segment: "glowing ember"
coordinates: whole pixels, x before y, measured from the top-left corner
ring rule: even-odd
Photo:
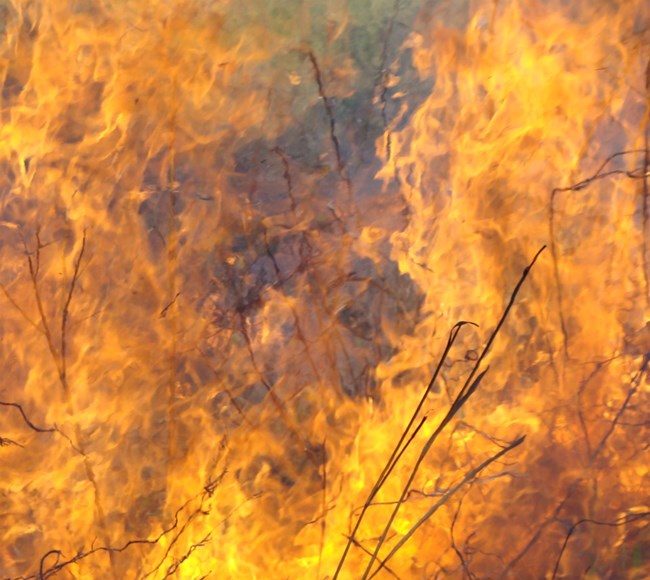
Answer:
[[[159,0],[0,0],[0,165],[0,363],[0,578],[572,578],[645,578],[649,576],[648,367],[650,352],[650,5],[644,0],[439,0],[435,1]]]

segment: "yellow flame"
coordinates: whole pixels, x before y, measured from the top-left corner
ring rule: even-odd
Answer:
[[[548,244],[488,357],[491,371],[427,456],[387,536],[382,558],[437,500],[445,503],[379,573],[387,577],[481,576],[547,577],[556,563],[560,574],[641,577],[648,566],[634,518],[644,513],[648,473],[642,453],[648,334],[647,226],[643,213],[648,96],[645,82],[650,14],[643,0],[580,2],[522,0],[424,4],[411,8],[412,30],[398,47],[367,58],[375,86],[364,89],[362,38],[367,11],[386,20],[377,34],[395,34],[394,2],[346,3],[236,3],[195,0],[56,1],[1,0],[0,251],[2,288],[0,418],[0,571],[3,577],[146,578],[255,578],[332,577],[360,510],[420,398],[455,321],[472,319],[481,327],[463,329],[422,409],[427,420],[382,488],[358,529],[341,578],[360,578],[425,441],[434,434],[493,329],[524,266],[539,245]],[[394,100],[394,116],[373,112],[373,152],[358,150],[340,111],[382,107],[388,95]],[[449,498],[445,495],[466,473],[523,433],[527,441]],[[561,554],[568,524],[584,519],[618,523],[577,532]]]

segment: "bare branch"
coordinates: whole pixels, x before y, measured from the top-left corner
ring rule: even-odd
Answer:
[[[491,464],[496,461],[504,455],[523,443],[525,436],[521,436],[500,451],[483,462],[478,466],[468,471],[461,481],[449,489],[409,530],[397,543],[390,551],[384,559],[380,561],[380,565],[370,578],[374,577],[385,565],[413,535],[417,530],[436,513],[439,508],[446,504],[455,493],[465,485],[474,480],[478,474]]]
[[[346,536],[348,540],[352,542],[356,546],[370,556],[372,556],[372,552],[369,550],[355,538],[351,536]],[[397,574],[389,567],[386,565],[383,569],[385,570],[395,578],[399,578]]]
[[[169,301],[166,305],[161,311],[159,315],[159,318],[165,318],[170,308],[175,304],[178,297],[179,297],[181,293],[179,290],[174,296],[171,301]]]
[[[485,358],[513,306],[517,296],[527,277],[538,258],[546,246],[542,246],[529,264],[523,271],[521,276],[513,291],[500,319],[485,345],[473,368],[449,410],[425,444],[419,456],[403,489],[401,496],[388,521],[378,541],[372,558],[368,564],[363,576],[364,580],[368,578],[382,545],[386,538],[392,524],[427,454],[439,435],[476,390],[488,369],[484,370],[478,377],[474,378],[482,362]]]
[[[33,430],[40,433],[53,432],[57,430],[54,428],[45,428],[36,426],[28,417],[20,404],[10,402],[0,401],[0,406],[11,407],[15,408],[18,410],[27,426]]]
[[[380,65],[374,90],[379,91],[379,98],[381,115],[384,133],[386,137],[386,160],[390,162],[392,151],[392,135],[389,126],[387,110],[388,102],[387,96],[388,94],[388,83],[389,77],[388,62],[390,43],[395,23],[399,13],[401,0],[395,0],[392,13],[389,19],[383,39]]]
[[[444,350],[428,384],[422,395],[420,400],[384,467],[366,500],[359,515],[337,566],[333,579],[336,580],[341,571],[351,545],[368,508],[390,474],[425,422],[427,417],[423,417],[408,439],[407,438],[428,396],[438,377],[444,363],[462,327],[467,324],[477,326],[473,322],[459,321],[451,330]]]
[[[565,538],[559,553],[553,570],[552,579],[553,580],[557,577],[557,575],[561,560],[570,539],[578,527],[586,523],[589,523],[595,525],[611,527],[617,527],[650,517],[650,510],[638,513],[630,514],[626,514],[614,521],[603,521],[586,518],[579,520],[570,527]]]
[[[85,250],[86,244],[86,232],[84,229],[82,240],[81,248],[74,266],[73,275],[67,297],[63,308],[61,326],[61,359],[60,363],[61,373],[61,379],[64,389],[68,392],[67,375],[67,344],[66,340],[67,326],[70,306],[76,285],[79,277],[81,264]]]
[[[631,399],[637,391],[642,377],[647,370],[650,359],[650,354],[646,353],[643,358],[641,367],[632,381],[632,385],[628,391],[624,400],[617,412],[608,429],[595,449],[592,454],[592,460],[596,458],[602,450],[604,446],[616,427],[621,417],[627,408]]]
[[[569,359],[569,334],[564,312],[563,286],[560,274],[559,263],[560,259],[556,239],[555,205],[558,194],[571,191],[576,192],[582,190],[596,181],[615,176],[624,176],[634,179],[643,179],[644,186],[647,186],[647,177],[648,167],[647,163],[638,171],[612,170],[606,170],[611,162],[626,155],[644,153],[646,161],[648,157],[648,148],[647,143],[645,150],[641,149],[627,150],[614,153],[605,159],[595,173],[569,186],[554,188],[550,193],[548,220],[550,247],[553,265],[553,269],[557,293],[558,311],[563,339],[563,347],[565,358]],[[644,194],[644,216],[647,214],[647,202],[648,196]],[[647,274],[647,265],[644,258],[644,269]],[[644,217],[644,233],[646,230],[646,218]],[[646,296],[648,292],[648,284],[646,279]],[[647,254],[644,241],[644,256]]]
[[[347,185],[348,193],[351,197],[351,182],[349,177],[346,172],[345,163],[342,156],[341,147],[336,128],[336,120],[333,107],[330,98],[326,95],[322,73],[317,59],[313,50],[308,50],[307,56],[312,66],[319,95],[322,99],[329,125],[330,133],[330,138],[335,154],[338,172],[341,180]]]
[[[287,191],[290,201],[291,210],[295,214],[297,207],[297,203],[294,194],[293,182],[290,169],[289,161],[284,151],[278,146],[277,146],[271,150],[280,158],[283,165],[283,176],[287,185]]]
[[[38,231],[36,234],[36,247],[34,260],[28,249],[26,241],[23,238],[23,244],[28,263],[28,267],[42,327],[43,333],[46,338],[47,345],[56,367],[60,378],[62,377],[62,370],[60,366],[59,354],[57,353],[41,297],[38,282],[38,274],[40,270],[40,250],[44,247],[41,243]]]
[[[523,548],[505,567],[501,577],[507,577],[510,572],[537,542],[546,528],[550,525],[557,521],[557,517],[574,490],[575,482],[574,485],[570,487],[566,495],[557,505],[550,516],[546,518],[533,534],[529,540]]]
[[[0,284],[0,288],[7,299],[14,307],[23,317],[26,321],[40,333],[44,333],[43,328],[28,315],[25,311],[15,300],[10,294],[8,290],[4,284]]]
[[[205,546],[209,542],[211,535],[209,532],[207,535],[198,542],[191,545],[184,555],[177,561],[172,564],[167,570],[165,574],[164,578],[170,577],[177,572],[180,567],[191,555],[194,551],[200,548]]]
[[[0,436],[0,447],[14,446],[23,447],[25,447],[23,445],[11,439],[4,437]]]
[[[649,100],[648,109],[646,112],[646,120],[643,132],[643,143],[645,151],[643,153],[643,230],[641,238],[643,241],[643,279],[645,283],[645,290],[646,306],[650,306],[650,256],[648,256],[648,225],[650,222],[650,185],[648,182],[650,179],[649,171],[650,167],[650,62],[649,60],[645,73],[645,85],[646,95]]]
[[[476,577],[471,571],[465,556],[456,543],[454,535],[455,526],[457,522],[462,506],[463,501],[473,482],[470,482],[468,489],[459,500],[458,505],[451,523],[450,529],[451,547],[457,555],[461,563],[463,569],[467,577],[472,580]]]
[[[196,516],[205,514],[204,503],[214,492],[224,474],[224,472],[214,481],[210,482],[204,486],[201,492],[187,500],[175,513],[172,523],[157,535],[151,538],[130,540],[120,546],[104,546],[94,547],[86,551],[81,551],[68,560],[59,561],[63,553],[59,550],[50,550],[41,558],[38,573],[26,577],[25,580],[46,580],[64,569],[89,557],[98,553],[108,553],[109,555],[123,552],[135,545],[148,545],[153,546],[158,544],[162,538],[166,537],[181,526],[179,533],[172,539],[172,544],[176,541],[191,520]],[[198,499],[199,503],[198,507],[189,514],[185,522],[181,525],[181,514],[191,503]],[[57,561],[49,568],[45,569],[45,561],[52,555],[57,555]],[[171,544],[167,551],[166,556],[171,548]],[[156,569],[160,567],[161,563]]]

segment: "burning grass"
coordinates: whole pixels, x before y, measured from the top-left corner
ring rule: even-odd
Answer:
[[[565,2],[561,0],[306,3],[289,1],[55,2],[0,0],[0,166],[0,365],[0,578],[435,578],[440,577],[567,578],[581,576],[640,578],[648,576],[647,434],[649,274],[649,9],[643,1]]]

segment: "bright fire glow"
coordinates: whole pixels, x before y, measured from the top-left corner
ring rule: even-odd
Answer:
[[[360,521],[339,578],[362,578],[391,513],[397,511],[378,555],[384,559],[438,501],[441,507],[371,576],[409,578],[641,578],[650,576],[647,369],[650,350],[650,212],[648,153],[650,114],[650,5],[644,0],[485,0],[305,2],[294,0],[0,0],[0,553],[0,578],[332,578],[364,503],[419,401],[456,321],[474,321],[461,329],[418,418],[428,417]],[[494,329],[527,263],[545,245],[480,370],[490,367],[478,388],[433,444],[400,506],[394,510],[421,448],[445,416]],[[465,475],[524,434],[526,440],[464,482]]]

